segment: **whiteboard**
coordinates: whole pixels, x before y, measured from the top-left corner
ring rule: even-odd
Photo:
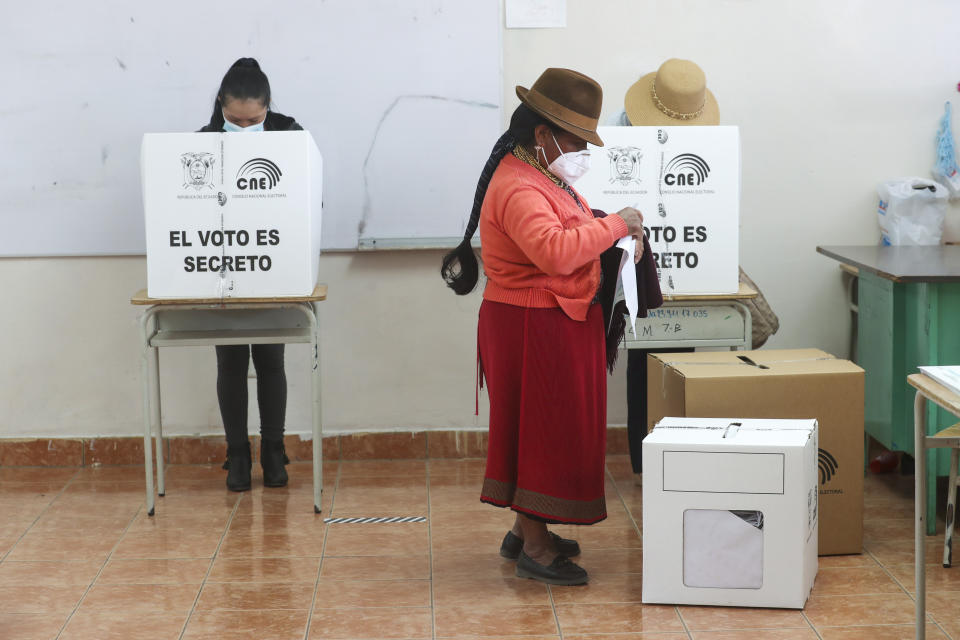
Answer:
[[[501,78],[500,3],[447,0],[350,0],[208,3],[173,0],[163,3],[130,3],[108,0],[95,3],[65,3],[42,0],[17,5],[16,18],[0,25],[0,50],[12,80],[0,95],[2,165],[0,189],[5,231],[0,236],[0,256],[143,254],[145,243],[139,172],[139,148],[144,132],[195,131],[208,122],[220,79],[236,58],[256,57],[271,83],[274,110],[291,116],[312,133],[325,159],[323,247],[355,250],[361,237],[430,238],[461,235],[470,211],[477,177],[500,130]]]

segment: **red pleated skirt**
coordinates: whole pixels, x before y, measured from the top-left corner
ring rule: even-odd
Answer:
[[[593,304],[584,323],[570,319],[560,308],[527,308],[484,300],[480,308],[478,334],[480,380],[486,382],[490,404],[490,418],[487,466],[480,500],[550,523],[593,524],[605,518],[604,480],[606,436],[606,392],[605,347],[601,305]]]

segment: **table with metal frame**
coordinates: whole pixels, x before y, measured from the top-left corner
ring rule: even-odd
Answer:
[[[144,452],[147,511],[151,517],[155,511],[152,444],[154,432],[156,440],[157,495],[165,496],[159,365],[159,348],[164,347],[267,344],[309,344],[313,353],[311,374],[314,512],[320,514],[322,487],[322,435],[319,324],[316,303],[326,299],[327,285],[319,284],[311,296],[280,298],[171,299],[149,298],[145,289],[132,296],[131,304],[149,306],[140,318],[142,342],[141,362],[144,420]]]
[[[926,497],[928,477],[926,471],[928,450],[934,448],[953,448],[950,481],[951,488],[957,484],[957,459],[960,446],[960,430],[953,426],[935,435],[928,431],[933,428],[927,420],[927,400],[960,419],[960,396],[926,375],[917,373],[907,377],[908,384],[916,389],[914,400],[915,499],[915,595],[916,639],[921,640],[925,639],[925,591],[926,584],[925,535],[929,533],[928,521],[935,526],[935,508],[933,518],[929,518]],[[945,536],[943,565],[948,568],[951,563],[951,541],[954,523],[955,499],[955,490],[951,489]]]

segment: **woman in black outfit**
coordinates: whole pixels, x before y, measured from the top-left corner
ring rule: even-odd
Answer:
[[[227,460],[224,465],[228,472],[226,483],[231,492],[250,490],[252,459],[247,428],[248,397],[247,388],[247,374],[251,352],[257,376],[257,395],[261,418],[261,452],[260,457],[265,487],[281,487],[287,485],[288,477],[284,467],[289,461],[285,454],[283,439],[287,392],[283,358],[284,344],[216,346],[218,370],[217,393],[227,441]],[[269,82],[256,60],[242,57],[234,63],[224,76],[218,91],[210,121],[200,132],[241,132],[303,130],[293,118],[269,110],[271,98]]]

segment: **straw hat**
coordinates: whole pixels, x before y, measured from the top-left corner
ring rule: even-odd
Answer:
[[[717,100],[706,87],[705,75],[700,67],[693,62],[673,58],[663,63],[657,72],[647,74],[629,88],[625,97],[625,110],[631,124],[641,126],[701,125],[716,125],[720,121]]]
[[[604,146],[596,131],[602,103],[602,89],[597,82],[585,75],[572,70],[559,68],[547,68],[529,89],[517,85],[516,90],[518,98],[531,109],[562,129],[598,146]]]

